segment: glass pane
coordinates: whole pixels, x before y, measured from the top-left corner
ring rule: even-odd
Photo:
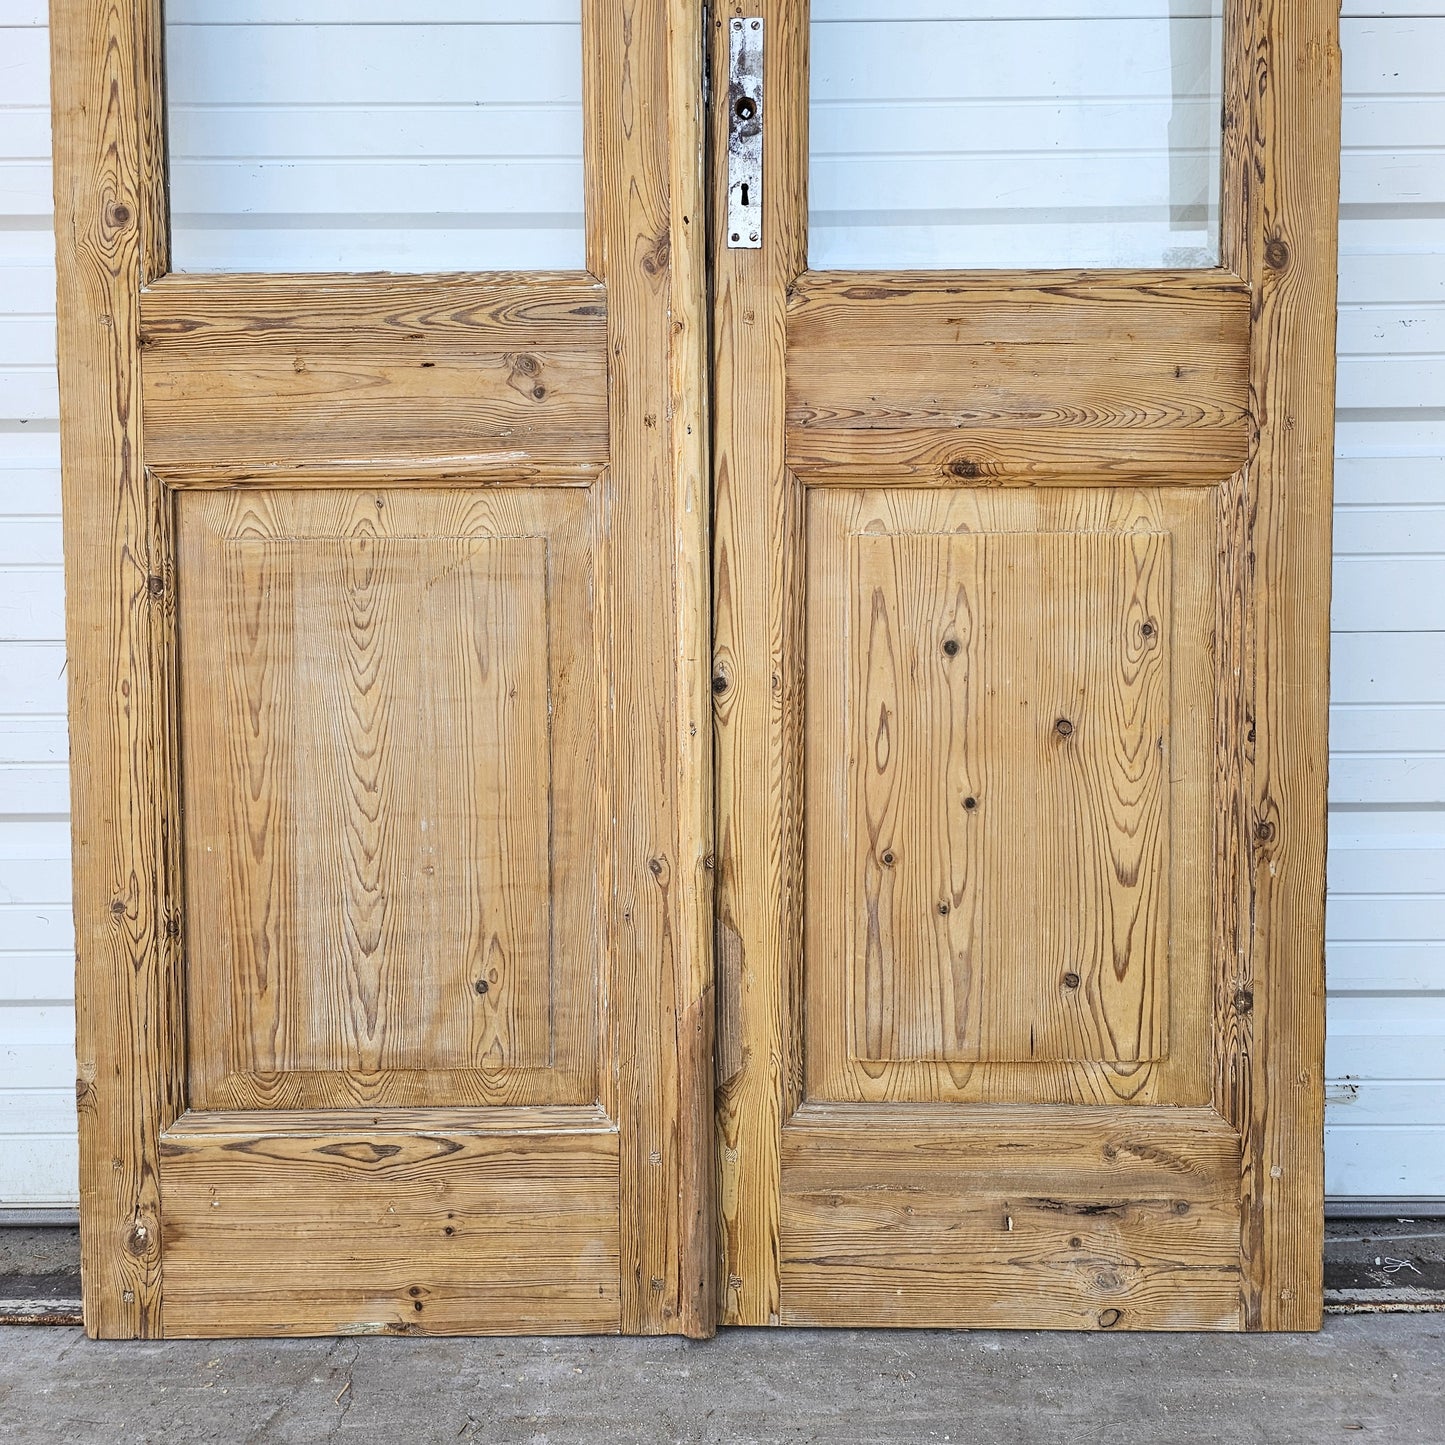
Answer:
[[[580,0],[168,0],[166,33],[173,265],[179,271],[403,271],[581,268],[584,256]]]
[[[812,0],[810,264],[815,268],[1205,267],[1218,260],[1223,29],[1219,0]]]

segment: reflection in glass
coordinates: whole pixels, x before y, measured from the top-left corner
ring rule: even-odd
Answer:
[[[1220,0],[833,0],[813,0],[811,42],[810,264],[815,268],[1207,267],[1218,261],[1223,34]]]
[[[166,34],[173,266],[180,271],[404,271],[572,268],[584,265],[580,0],[188,0],[168,0]]]

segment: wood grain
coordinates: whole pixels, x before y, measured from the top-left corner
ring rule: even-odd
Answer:
[[[173,580],[168,562],[170,499],[143,467],[137,346],[143,195],[134,86],[141,20],[136,7],[90,0],[58,0],[51,14],[63,478],[67,563],[67,646],[71,734],[75,747],[71,784],[76,947],[77,1104],[79,1121],[82,1276],[86,1329],[97,1337],[155,1336],[162,1330],[158,1134],[182,1108],[181,1026],[176,1004],[178,915],[172,890],[172,714],[167,687]]]
[[[1201,1104],[1209,1099],[1211,880],[1214,647],[1214,508],[1209,493],[1188,488],[1130,492],[1094,489],[812,492],[809,513],[806,950],[808,1098]]]
[[[802,489],[785,465],[786,289],[806,266],[808,20],[805,8],[788,0],[761,0],[745,9],[765,21],[764,112],[777,118],[763,125],[765,214],[761,249],[731,250],[726,247],[726,111],[712,106],[712,205],[714,453],[714,694],[717,735],[719,1012],[722,1040],[731,1044],[721,1063],[717,1106],[724,1323],[758,1325],[778,1322],[779,1131],[801,1095],[798,972],[801,964],[803,533]],[[709,51],[715,97],[727,95],[728,11],[715,15]]]
[[[843,716],[814,715],[812,725],[848,736],[847,863],[843,878],[819,877],[813,908],[823,955],[832,951],[830,916],[845,915],[841,953],[852,976],[852,1048],[861,1062],[1086,1060],[1133,1063],[1160,1058],[1167,1047],[1167,841],[1168,639],[1172,629],[1168,536],[1160,534],[1003,534],[850,537],[852,597]],[[822,898],[842,881],[845,892],[830,914]],[[819,981],[819,1008],[827,1009],[830,990]]]
[[[1338,89],[1337,29],[1323,5],[1236,0],[1228,7],[1223,270],[1205,273],[806,273],[807,49],[803,7],[768,3],[767,221],[762,252],[729,252],[716,234],[716,565],[723,1078],[718,1110],[730,1321],[838,1324],[1079,1324],[1273,1328],[1319,1321],[1319,1059],[1329,407]],[[968,670],[1022,627],[1027,670],[1042,678],[1079,650],[1078,620],[1033,625],[1068,591],[1082,616],[1113,613],[1088,577],[1128,572],[1012,538],[1020,585],[989,581],[989,534],[1131,533],[1153,533],[1134,575],[1168,572],[1167,691],[1103,685],[1119,725],[1078,776],[1133,803],[1069,834],[1041,895],[1105,957],[1136,919],[1168,978],[1167,1004],[1128,966],[1112,1003],[1037,1010],[1064,1053],[1159,1054],[1159,1058],[972,1060],[989,996],[973,943],[1038,938],[1001,987],[1026,987],[1056,941],[1033,915],[1039,890],[1020,886],[1007,920],[986,928],[976,910],[989,876],[970,833],[929,806],[922,778],[975,797],[978,813],[1016,786],[1016,835],[998,853],[1027,878],[1041,855],[1019,737],[958,730],[977,703],[917,641],[975,593],[1009,615],[955,639]],[[912,1196],[902,1161],[868,1155],[869,1143],[909,1129],[904,1100],[932,1109],[944,1135],[1015,1110],[1018,1152],[1070,1198],[1068,1129],[1097,1144],[1102,1130],[1187,1158],[1198,1111],[1211,1107],[1217,1160],[1209,1238],[1184,1235],[1164,1272],[1130,1253],[1129,1307],[1094,1308],[1080,1256],[1037,1230],[1001,1274],[992,1236],[959,1196],[1001,1202],[987,1174],[956,1173]],[[866,768],[873,705],[922,760],[850,793],[850,767]],[[900,826],[909,857],[924,856],[924,879],[888,877],[872,836]],[[847,1106],[861,1123],[836,1153],[803,1120]],[[817,1161],[819,1192],[836,1185],[842,1236],[829,1234],[831,1203],[797,1202],[794,1182]],[[1135,772],[1139,740],[1165,720],[1167,774]],[[869,921],[894,930],[886,967],[867,968]],[[720,118],[714,195],[725,185]],[[868,668],[865,622],[880,645]]]
[[[1318,1329],[1322,1319],[1323,1167],[1324,926],[1337,223],[1341,70],[1338,9],[1324,0],[1233,0],[1227,11],[1237,56],[1249,58],[1232,73],[1231,110],[1244,137],[1236,170],[1236,228],[1226,240],[1225,257],[1253,287],[1255,313],[1250,385],[1257,400],[1260,429],[1241,504],[1250,525],[1243,605],[1243,809],[1236,898],[1241,927],[1236,971],[1220,991],[1220,1106],[1242,1133],[1241,1235],[1245,1320],[1250,1329]]]
[[[809,1105],[783,1131],[783,1323],[802,1326],[831,1325],[845,1319],[870,1327],[924,1327],[1232,1329],[1241,1325],[1234,1179],[1239,1147],[1235,1132],[1209,1110],[1109,1111],[970,1110]]]
[[[474,480],[594,478],[607,460],[606,292],[588,275],[541,274],[476,277],[169,277],[143,295],[141,333],[148,456],[167,478],[268,476],[274,481],[418,470]]]
[[[649,0],[622,9],[587,0],[589,275],[166,277],[158,7],[69,0],[55,14],[57,170],[75,737],[87,748],[75,786],[87,1326],[121,1335],[369,1328],[712,1330],[709,915],[711,850],[707,657],[703,256],[697,12]],[[429,1209],[445,1198],[498,1225],[499,1266],[431,1240]],[[235,1137],[166,1138],[161,1133],[196,1100],[222,1105]],[[413,1262],[444,1281],[430,1316],[392,1286]],[[235,1190],[227,1228],[198,1181]],[[180,881],[180,790],[186,790],[188,880]],[[357,1175],[406,1161],[380,1191]],[[310,1108],[308,1143],[285,1122]],[[294,1205],[310,1189],[311,1238]],[[182,941],[192,976],[181,1000]]]
[[[1220,482],[1244,463],[1249,441],[1249,300],[1246,287],[1225,275],[1053,273],[807,273],[796,283],[789,300],[787,407],[789,465],[811,482],[897,481],[917,485],[956,485],[961,481],[1105,481],[1166,473],[1172,481]]]
[[[596,1097],[598,954],[597,682],[591,626],[567,625],[593,613],[590,504],[583,493],[553,492],[474,497],[407,490],[399,493],[200,494],[183,499],[181,535],[185,822],[189,912],[209,925],[190,945],[192,1107],[583,1103]]]
[[[706,693],[708,629],[699,562],[706,554],[708,524],[702,496],[706,441],[701,398],[682,395],[700,373],[706,341],[700,97],[697,90],[700,8],[649,0],[622,6],[591,0],[582,9],[589,268],[607,284],[610,458],[600,544],[608,581],[600,608],[614,773],[606,800],[612,827],[605,935],[612,967],[608,1008],[610,1086],[620,1130],[622,1321],[626,1332],[708,1334],[714,1329],[716,1285],[712,1222],[715,1187],[711,1146],[710,911],[709,861],[712,845]]]
[[[161,1186],[165,1202],[166,1314],[168,1335],[458,1334],[611,1332],[619,1328],[617,1236],[619,1140],[615,1132],[490,1137],[473,1134],[377,1132],[336,1124],[317,1137],[267,1131],[191,1133],[183,1121],[162,1139]]]

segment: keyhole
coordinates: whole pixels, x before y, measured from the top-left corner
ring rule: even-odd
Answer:
[[[742,96],[735,103],[735,116],[742,121],[749,121],[756,115],[756,107],[754,102],[750,97]]]
[[[741,186],[741,204],[743,208],[747,208],[750,203],[750,191],[749,184],[745,182]]]

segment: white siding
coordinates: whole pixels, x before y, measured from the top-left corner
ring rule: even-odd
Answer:
[[[1329,938],[1331,1094],[1327,1187],[1334,1196],[1445,1196],[1445,207],[1445,0],[1349,1],[1345,18],[1346,143],[1342,227],[1341,346]],[[44,5],[41,0],[0,0],[0,1207],[75,1202],[67,793],[64,763],[64,693]],[[391,15],[390,0],[353,0],[358,24]],[[303,5],[268,0],[278,22],[296,18]],[[916,9],[949,14],[945,0],[910,0]],[[1058,15],[1079,14],[1074,0],[1058,0]],[[442,19],[443,0],[429,0],[428,14]]]
[[[45,11],[43,0],[0,0],[0,1206],[74,1205],[76,1192],[70,895],[56,385],[54,371],[54,278],[52,258]]]

